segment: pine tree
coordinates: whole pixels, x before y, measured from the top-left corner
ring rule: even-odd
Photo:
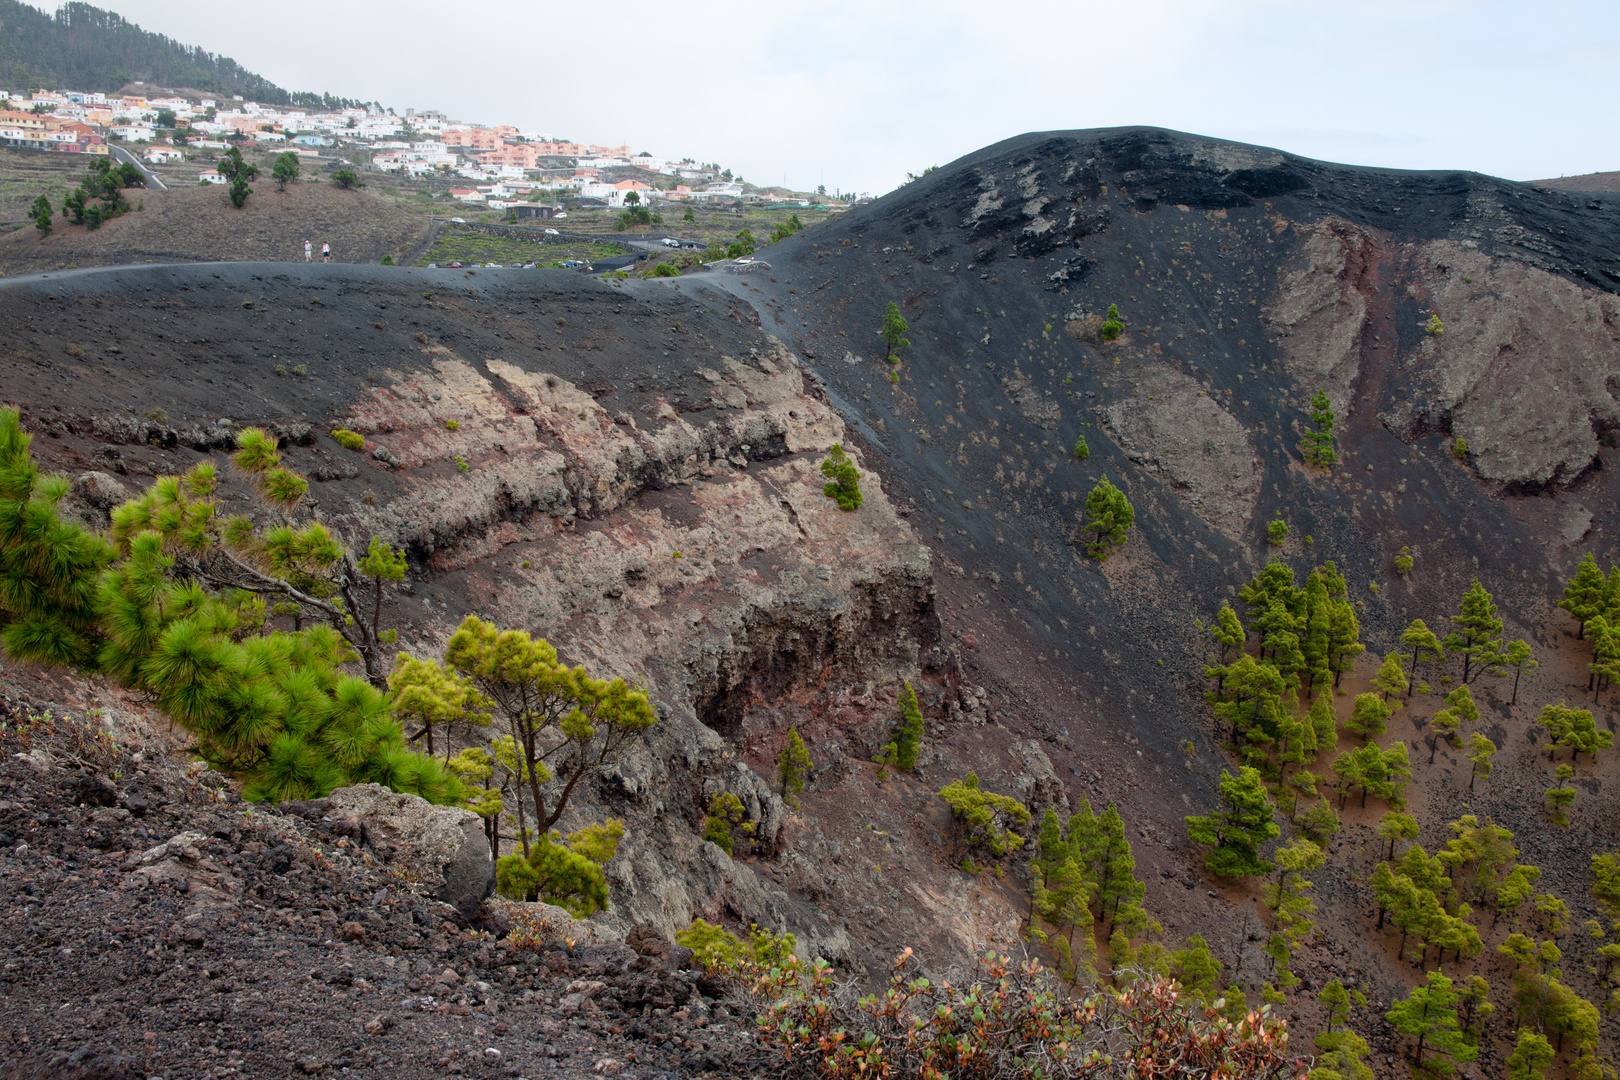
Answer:
[[[1559,764],[1556,770],[1556,775],[1560,783],[1548,789],[1546,793],[1547,802],[1552,816],[1553,823],[1561,828],[1569,828],[1571,824],[1567,811],[1573,804],[1577,793],[1575,788],[1567,783],[1574,775],[1573,767],[1566,764]]]
[[[1477,1048],[1471,1045],[1461,1029],[1455,1008],[1458,998],[1450,979],[1436,971],[1427,973],[1425,984],[1413,989],[1405,1000],[1397,1003],[1386,1014],[1386,1018],[1401,1034],[1418,1037],[1413,1059],[1421,1068],[1425,1047],[1447,1056],[1457,1062],[1472,1062],[1478,1054]]]
[[[1492,761],[1497,749],[1493,742],[1482,733],[1476,732],[1471,735],[1469,750],[1465,756],[1472,764],[1469,792],[1474,792],[1475,783],[1478,778],[1489,778],[1493,768]]]
[[[976,774],[970,771],[963,779],[951,782],[938,792],[952,812],[959,845],[964,848],[981,850],[998,859],[1023,846],[1026,837],[1012,830],[1026,826],[1030,819],[1030,811],[1014,798],[983,790]]]
[[[1093,534],[1087,545],[1088,554],[1102,562],[1117,548],[1123,545],[1134,520],[1134,509],[1123,492],[1112,484],[1105,475],[1086,498],[1084,531]]]
[[[1533,657],[1532,650],[1524,640],[1518,639],[1507,644],[1496,657],[1501,673],[1505,675],[1507,670],[1512,670],[1514,675],[1513,687],[1510,705],[1516,705],[1517,693],[1522,675],[1537,669],[1540,665]]]
[[[1389,854],[1385,857],[1390,861],[1394,861],[1396,854],[1396,843],[1401,840],[1416,841],[1419,830],[1417,821],[1412,815],[1390,809],[1383,815],[1377,828],[1378,835],[1390,841]]]
[[[603,866],[613,858],[625,830],[622,819],[610,819],[605,822],[588,826],[572,834],[565,842],[557,831],[542,834],[532,847],[525,843],[528,854],[504,856],[497,865],[497,886],[502,895],[521,901],[541,900],[566,908],[576,919],[583,919],[608,907],[608,893]]]
[[[915,693],[909,681],[904,683],[899,699],[901,714],[895,736],[886,749],[896,768],[909,771],[915,769],[924,730],[924,722]]]
[[[582,667],[569,668],[559,661],[555,647],[520,630],[503,630],[474,616],[465,618],[447,644],[445,661],[471,680],[506,724],[516,749],[521,753],[528,781],[527,786],[539,835],[543,838],[561,818],[578,783],[612,761],[631,742],[657,723],[656,713],[645,692],[620,679],[602,680],[591,677]],[[553,776],[552,769],[567,777],[548,810],[542,788]],[[524,855],[530,854],[525,837]]]
[[[1455,631],[1445,638],[1444,644],[1451,652],[1462,655],[1464,663],[1462,682],[1467,684],[1489,665],[1489,660],[1500,652],[1503,621],[1498,614],[1491,595],[1476,578],[1461,602],[1458,616],[1451,618]]]
[[[841,510],[853,512],[863,504],[863,496],[859,485],[860,473],[858,468],[848,456],[841,444],[835,443],[829,450],[828,457],[821,462],[820,472],[829,479],[824,486],[824,494],[836,501]]]
[[[1444,647],[1440,640],[1426,625],[1422,619],[1415,619],[1402,634],[1400,642],[1404,647],[1410,650],[1411,668],[1409,672],[1408,697],[1415,682],[1415,668],[1419,662],[1429,663],[1439,665],[1445,658]]]
[[[1326,470],[1338,461],[1334,446],[1333,430],[1335,419],[1330,400],[1325,392],[1319,391],[1311,398],[1311,418],[1316,429],[1305,433],[1303,440],[1305,461]]]
[[[1410,685],[1403,669],[1401,661],[1407,658],[1399,654],[1390,653],[1383,660],[1373,679],[1373,686],[1382,696],[1386,703],[1391,696],[1403,696],[1408,690]],[[1396,708],[1400,707],[1398,702]]]
[[[1229,877],[1251,876],[1268,873],[1275,867],[1260,857],[1258,849],[1261,844],[1280,835],[1280,827],[1275,823],[1273,806],[1261,774],[1256,768],[1245,766],[1235,776],[1223,770],[1220,782],[1220,804],[1210,815],[1185,817],[1191,841],[1211,849],[1205,855],[1205,864],[1213,874]]]
[[[890,301],[887,306],[882,322],[880,334],[885,344],[885,361],[893,361],[897,350],[911,346],[909,340],[904,336],[910,328],[896,303]]]
[[[781,795],[791,806],[798,806],[797,793],[804,791],[807,775],[814,765],[806,746],[794,727],[790,727],[785,744],[776,759]]]
[[[1356,696],[1351,716],[1345,723],[1345,730],[1361,736],[1365,742],[1383,735],[1387,729],[1387,721],[1392,709],[1374,693],[1363,693]]]
[[[1334,685],[1336,689],[1344,672],[1353,670],[1355,657],[1366,650],[1359,640],[1359,623],[1352,606],[1346,599],[1338,598],[1333,601],[1329,613],[1329,644],[1334,674]]]
[[[1546,1080],[1544,1069],[1553,1063],[1555,1055],[1552,1047],[1544,1035],[1526,1028],[1518,1030],[1515,1049],[1506,1060],[1508,1071],[1508,1080]]]
[[[1221,654],[1218,662],[1224,665],[1231,650],[1235,648],[1240,649],[1246,640],[1247,635],[1237,615],[1228,602],[1224,602],[1211,629],[1212,635],[1217,643],[1221,645]]]
[[[1437,737],[1442,736],[1459,748],[1462,744],[1458,734],[1461,727],[1479,722],[1480,713],[1466,684],[1461,684],[1446,696],[1446,708],[1437,711],[1431,719],[1430,724],[1433,735],[1430,740],[1431,750],[1430,764],[1434,760]]]
[[[1317,756],[1321,757],[1334,753],[1337,748],[1337,723],[1331,693],[1324,691],[1312,704],[1309,716],[1314,732]]]
[[[425,739],[429,756],[435,755],[435,728],[442,733],[446,761],[450,756],[450,734],[457,725],[488,726],[492,719],[489,710],[493,704],[481,694],[469,678],[432,660],[418,660],[405,653],[399,653],[387,683],[392,694],[391,708],[393,716],[404,726],[417,729],[406,739],[409,744]]]
[[[1579,564],[1575,575],[1565,586],[1562,597],[1557,606],[1567,611],[1578,621],[1577,639],[1584,638],[1587,621],[1604,610],[1606,597],[1606,581],[1592,553],[1588,552]]]

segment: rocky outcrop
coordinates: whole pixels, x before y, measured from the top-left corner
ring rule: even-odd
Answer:
[[[1262,468],[1243,425],[1211,397],[1205,387],[1179,371],[1164,367],[1144,368],[1131,397],[1107,407],[1102,415],[1109,434],[1130,457],[1163,481],[1186,507],[1218,532],[1236,541],[1247,536],[1261,489]]]
[[[1372,236],[1347,222],[1329,220],[1312,225],[1293,260],[1279,270],[1275,296],[1262,313],[1263,322],[1279,336],[1287,370],[1308,393],[1325,389],[1338,415],[1348,415],[1354,405],[1352,390],[1360,371],[1364,333],[1368,324],[1368,305],[1362,293],[1362,278],[1369,260],[1375,258]]]
[[[360,842],[409,867],[415,879],[426,885],[434,899],[449,904],[470,919],[476,915],[481,904],[494,890],[495,872],[481,817],[466,809],[433,805],[418,796],[394,792],[378,784],[362,784],[336,790],[322,801],[324,814]]]

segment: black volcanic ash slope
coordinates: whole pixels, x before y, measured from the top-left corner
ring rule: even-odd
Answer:
[[[1530,623],[1558,585],[1549,569],[1543,507],[1521,512],[1446,456],[1449,416],[1423,414],[1426,387],[1404,370],[1423,347],[1425,309],[1401,278],[1414,246],[1444,241],[1599,293],[1620,289],[1620,198],[1559,193],[1469,173],[1415,173],[1331,165],[1273,151],[1151,129],[1026,134],[970,155],[830,224],[768,250],[776,285],[754,273],[740,290],[759,299],[767,323],[813,362],[883,468],[921,509],[920,525],[946,558],[969,572],[959,599],[1027,653],[1048,659],[1050,682],[1074,697],[1049,711],[1096,706],[1133,734],[1165,751],[1206,724],[1198,627],[1268,556],[1264,525],[1280,513],[1294,530],[1285,556],[1302,569],[1331,558],[1355,583],[1368,643],[1379,650],[1416,614],[1451,610],[1472,573],[1488,577],[1509,615]],[[1358,261],[1339,275],[1373,298],[1356,343],[1360,373],[1348,387],[1357,407],[1339,436],[1345,463],[1329,479],[1300,469],[1297,426],[1319,381],[1289,373],[1288,341],[1267,318],[1287,298],[1286,269],[1327,226],[1367,239]],[[1253,510],[1223,532],[1209,523],[1233,507],[1202,513],[1140,446],[1132,453],[1111,438],[1105,415],[1191,381],[1235,419],[1258,461]],[[1084,494],[1104,473],[1128,490],[1138,511],[1136,537],[1105,571],[1085,560],[1075,525]],[[874,331],[889,300],[899,303],[912,325],[898,387],[891,386]],[[1410,596],[1369,592],[1404,543],[1421,546],[1428,571]],[[1614,505],[1610,448],[1577,480],[1587,505]],[[1084,331],[1113,302],[1129,324],[1122,341],[1106,346]],[[1069,455],[1081,435],[1092,452],[1084,463]]]

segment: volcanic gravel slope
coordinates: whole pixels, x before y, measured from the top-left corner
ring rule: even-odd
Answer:
[[[695,983],[719,993],[700,973],[671,971],[666,950],[537,937],[526,945],[471,926],[452,906],[432,901],[410,883],[419,871],[407,856],[385,857],[312,804],[288,804],[277,811],[243,805],[215,773],[187,767],[163,733],[142,721],[140,706],[116,697],[123,745],[112,748],[85,742],[85,713],[43,700],[1,698],[0,777],[1,1001],[0,1074],[9,1079],[139,1080],[148,1077],[268,1077],[351,1073],[394,1077],[590,1075],[649,1077],[732,1071],[750,1049],[737,1019],[696,992]],[[50,710],[53,721],[27,723]]]

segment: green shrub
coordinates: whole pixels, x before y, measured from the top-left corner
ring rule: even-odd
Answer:
[[[829,455],[820,465],[820,472],[829,479],[824,488],[824,494],[835,500],[842,510],[854,511],[862,505],[863,498],[859,485],[860,471],[849,458],[840,444],[834,444],[829,451]]]
[[[1088,460],[1091,454],[1087,441],[1082,434],[1077,440],[1073,448],[1073,456],[1079,460]]]
[[[1116,340],[1121,334],[1124,328],[1124,324],[1118,310],[1117,304],[1110,304],[1107,310],[1107,316],[1099,328],[1099,334],[1102,340],[1110,342]]]
[[[459,421],[451,419],[445,422],[446,429],[452,431],[458,430],[459,426],[460,426]]]
[[[1456,460],[1461,461],[1465,460],[1468,454],[1469,450],[1465,440],[1462,436],[1457,436],[1455,439],[1451,449],[1452,454]]]
[[[729,855],[735,854],[735,847],[739,839],[746,843],[751,842],[754,831],[754,824],[749,818],[746,809],[735,794],[728,792],[719,792],[712,796],[705,821],[704,839],[714,843]]]
[[[516,854],[504,856],[497,861],[497,889],[504,897],[524,902],[542,901],[564,907],[575,917],[582,919],[608,907],[608,892],[602,866],[613,858],[624,832],[624,822],[618,818],[586,827],[571,835],[566,843],[555,829],[531,847],[527,856]]]
[[[1394,567],[1398,575],[1404,576],[1412,570],[1414,563],[1409,546],[1404,546],[1394,560]]]
[[[790,933],[775,934],[752,923],[746,943],[719,925],[710,924],[699,917],[685,930],[675,934],[676,943],[692,950],[694,963],[700,965],[708,974],[739,978],[746,978],[772,970],[783,971],[796,967],[796,937]]]
[[[340,428],[332,430],[331,435],[340,446],[350,451],[363,451],[365,444],[364,437],[357,433],[347,429]]]
[[[673,264],[660,262],[654,267],[648,276],[658,278],[672,277],[681,276],[679,271]]]
[[[1283,519],[1279,518],[1272,521],[1267,527],[1267,539],[1269,544],[1273,546],[1281,546],[1285,543],[1290,528]]]
[[[385,254],[380,261],[380,265],[387,266],[396,266],[394,258],[389,254]]]
[[[880,763],[888,765],[900,770],[914,770],[921,745],[924,723],[916,695],[909,682],[905,682],[899,700],[901,714],[894,738],[888,743],[879,758]]]

